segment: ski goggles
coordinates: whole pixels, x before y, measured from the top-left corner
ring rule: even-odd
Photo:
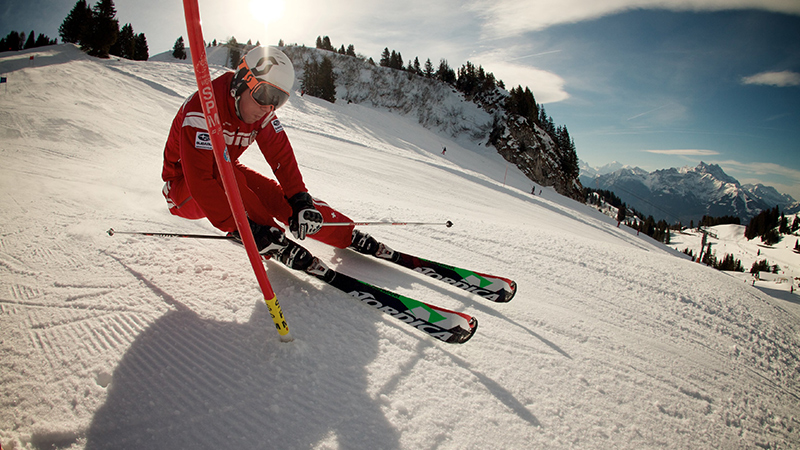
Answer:
[[[257,80],[254,76],[248,80],[248,86],[255,102],[262,106],[272,106],[276,109],[278,109],[288,101],[290,94],[266,82]]]

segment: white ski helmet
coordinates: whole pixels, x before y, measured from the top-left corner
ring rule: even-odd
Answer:
[[[273,105],[276,110],[285,104],[289,97],[295,80],[295,74],[292,62],[282,51],[275,47],[270,47],[257,46],[249,51],[241,60],[231,85],[231,93],[236,99],[237,110],[240,97],[249,87],[256,102],[263,106]]]

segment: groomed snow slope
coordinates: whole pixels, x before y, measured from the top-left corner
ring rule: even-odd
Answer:
[[[106,229],[216,233],[207,221],[188,221],[170,216],[162,196],[160,176],[163,144],[174,113],[195,85],[189,64],[90,59],[70,45],[0,56],[0,70],[10,82],[0,87],[0,380],[0,439],[3,449],[147,449],[293,448],[336,449],[581,449],[790,448],[800,446],[800,332],[797,297],[774,298],[742,281],[682,258],[673,250],[631,232],[600,213],[545,189],[543,195],[530,196],[531,183],[490,149],[432,134],[408,119],[377,110],[295,96],[280,114],[311,192],[357,220],[454,221],[455,227],[373,227],[369,231],[392,247],[430,258],[516,279],[520,291],[510,304],[495,304],[394,266],[306,240],[309,249],[339,270],[415,298],[475,315],[481,323],[475,338],[461,346],[441,344],[307,276],[270,261],[266,267],[296,341],[280,344],[243,249],[227,242],[105,235]],[[267,174],[269,168],[254,148],[242,160]]]

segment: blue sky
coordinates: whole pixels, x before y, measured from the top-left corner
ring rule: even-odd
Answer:
[[[579,158],[596,167],[615,161],[651,170],[697,164],[700,160],[716,164],[743,183],[765,183],[800,200],[800,0],[473,0],[409,1],[357,0],[334,2],[319,0],[199,0],[206,40],[225,40],[231,36],[273,44],[279,40],[313,46],[317,36],[328,35],[335,46],[353,44],[357,52],[377,60],[384,47],[401,52],[406,61],[419,57],[420,61],[446,59],[455,68],[469,60],[501,78],[509,88],[517,85],[528,86],[556,123],[566,125],[575,140]],[[178,36],[185,34],[181,1],[116,0],[117,18],[147,36],[151,55],[170,50]],[[58,36],[58,26],[75,4],[74,0],[5,0],[0,6],[0,36],[13,30]]]

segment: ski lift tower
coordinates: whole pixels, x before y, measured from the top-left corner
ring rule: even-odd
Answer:
[[[698,256],[698,262],[702,262],[703,252],[705,248],[706,254],[710,254],[711,248],[712,243],[708,242],[708,237],[710,236],[718,239],[716,234],[704,228],[699,228],[699,231],[703,233],[702,239],[701,241],[700,252]]]

